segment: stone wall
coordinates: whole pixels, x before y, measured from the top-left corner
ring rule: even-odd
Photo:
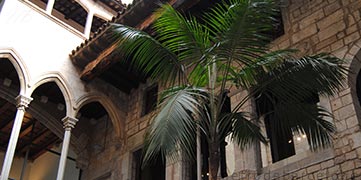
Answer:
[[[273,49],[294,48],[299,49],[298,55],[314,54],[324,52],[331,53],[340,58],[344,58],[348,61],[347,64],[353,72],[349,73],[348,81],[343,89],[332,97],[327,98],[330,104],[330,109],[335,117],[334,122],[337,128],[337,133],[334,134],[333,147],[315,152],[307,152],[305,156],[300,157],[296,155],[276,163],[263,167],[262,174],[258,175],[256,179],[299,179],[303,178],[310,179],[344,179],[361,178],[361,139],[359,121],[357,115],[360,111],[360,106],[356,94],[356,76],[360,69],[360,63],[359,59],[361,53],[357,54],[361,47],[360,35],[361,29],[361,1],[357,0],[286,0],[281,2],[283,6],[282,10],[283,20],[285,27],[285,34],[274,41],[272,45]],[[246,176],[242,178],[233,178],[236,179],[254,179]]]
[[[323,52],[329,52],[340,58],[349,60],[348,64],[354,72],[349,75],[345,88],[332,97],[322,97],[322,101],[335,116],[334,122],[337,127],[337,132],[334,136],[333,147],[315,152],[308,151],[272,164],[268,164],[263,167],[259,156],[262,148],[255,146],[243,151],[236,147],[234,149],[234,156],[235,172],[225,179],[229,180],[248,179],[327,179],[342,179],[361,178],[361,134],[357,115],[361,113],[361,108],[357,99],[355,78],[361,67],[361,53],[357,54],[361,48],[360,34],[361,30],[361,1],[357,0],[282,0],[282,6],[283,21],[285,26],[285,34],[274,41],[272,45],[272,49],[294,48],[299,49],[298,55],[313,54]],[[113,173],[109,179],[132,180],[132,153],[142,147],[145,132],[152,114],[142,116],[143,100],[143,94],[145,89],[153,83],[147,82],[131,92],[128,97],[126,105],[127,112],[124,121],[124,137],[120,148],[112,143],[113,135],[113,130],[109,130],[107,133],[103,132],[101,123],[99,126],[99,132],[93,139],[103,138],[104,134],[108,134],[109,139],[106,143],[106,149],[101,152],[91,152],[91,161],[89,167],[90,173],[87,177],[95,178],[101,175],[100,171],[106,175],[106,170],[111,168]],[[167,163],[167,180],[184,179],[185,169],[181,162],[176,163]],[[239,102],[246,92],[231,92],[233,104]],[[249,101],[242,109],[248,111],[252,110],[252,105]]]

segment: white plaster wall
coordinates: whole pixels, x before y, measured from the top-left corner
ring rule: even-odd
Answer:
[[[26,169],[23,180],[52,180],[56,179],[57,172],[59,160],[59,156],[49,152],[46,152],[34,161],[32,162],[28,161],[27,164]],[[68,159],[66,163],[66,166],[64,179],[69,180],[78,180],[79,176],[79,170],[76,166],[75,162]],[[13,164],[11,170],[9,177],[18,180],[20,179],[21,172],[23,164],[24,158],[14,158]],[[2,167],[4,156],[4,152],[0,152],[0,168]],[[70,149],[69,152],[69,157],[76,157],[75,153]],[[60,148],[53,148],[54,151],[60,152]]]
[[[73,101],[84,94],[83,84],[79,78],[77,70],[70,60],[69,55],[72,50],[85,40],[81,35],[70,30],[59,24],[59,22],[40,12],[41,10],[31,7],[30,3],[25,2],[18,0],[13,0],[11,1],[6,1],[0,15],[0,40],[0,49],[5,49],[10,48],[16,51],[23,61],[30,76],[28,84],[29,89],[40,80],[49,74],[60,74],[64,79],[67,86],[72,94],[72,101]]]
[[[58,167],[59,160],[59,156],[49,152],[46,152],[32,163],[31,164],[31,171],[29,174],[29,180],[52,180],[56,179]],[[65,180],[78,180],[79,173],[79,169],[76,168],[76,164],[75,162],[68,159],[67,159],[65,172],[64,177]],[[74,152],[70,150],[69,149],[69,153],[68,157],[75,157]],[[57,147],[51,149],[57,152],[60,152],[60,149],[61,145]]]
[[[9,178],[12,178],[17,180],[20,179],[21,172],[23,164],[24,159],[22,158],[14,158]],[[31,170],[31,166],[27,166],[26,170],[24,174],[24,180],[29,180],[29,175]],[[3,165],[3,161],[5,154],[3,152],[0,152],[0,167],[1,169]]]

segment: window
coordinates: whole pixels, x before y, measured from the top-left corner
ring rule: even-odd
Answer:
[[[154,85],[147,88],[144,93],[143,102],[143,109],[142,114],[143,116],[149,113],[155,109],[157,104],[158,94],[158,86],[156,85]]]
[[[272,163],[285,159],[296,154],[295,144],[292,130],[288,129],[284,129],[281,132],[279,129],[280,124],[274,116],[273,113],[268,113],[273,111],[273,106],[272,102],[268,99],[262,96],[261,96],[256,99],[256,106],[258,115],[262,114],[266,114],[263,118],[266,131],[266,134],[269,140],[271,152]],[[317,94],[314,94],[304,102],[315,105],[319,102],[319,98]]]
[[[133,153],[133,161],[132,165],[133,173],[132,180],[165,180],[165,162],[160,155],[152,162],[148,165],[142,168],[142,149],[141,149],[134,152]]]
[[[202,158],[201,156],[202,162],[202,173],[201,171],[202,176],[202,180],[208,180],[209,166],[208,161],[209,157],[208,144],[204,133],[201,133],[201,152]],[[228,176],[227,169],[226,149],[227,143],[224,138],[220,143],[219,147],[220,159],[220,169],[219,169],[221,177],[224,178]],[[228,96],[228,91],[223,94],[224,102],[221,110],[221,114],[226,113],[230,113],[231,111],[231,102],[229,97]],[[196,168],[197,170],[196,163],[196,162],[191,165],[191,169],[192,173],[191,180],[197,180],[197,175]]]

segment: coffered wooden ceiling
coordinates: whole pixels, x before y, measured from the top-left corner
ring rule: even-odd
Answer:
[[[80,4],[75,1],[77,0],[56,0],[53,8],[59,12],[63,14],[65,19],[70,19],[74,21],[80,25],[84,27],[86,23],[87,16],[87,12],[86,11]],[[107,7],[109,9],[114,12],[115,16],[118,13],[123,11],[125,7],[120,0],[93,0],[96,2],[101,6]],[[91,31],[94,32],[98,30],[100,26],[106,22],[106,21],[96,16],[95,16],[93,20]],[[47,4],[48,0],[40,0],[44,3]]]
[[[29,159],[34,160],[53,146],[61,142],[61,139],[52,132],[29,113],[27,112],[24,117],[20,133],[16,150],[16,156],[25,156],[27,150],[29,152]],[[7,147],[14,121],[16,113],[16,109],[15,102],[10,102],[0,97],[0,151],[5,152]],[[10,61],[4,58],[0,58],[0,89],[2,90],[6,89],[12,91],[14,95],[13,99],[15,98],[16,94],[18,94],[20,90],[20,85],[17,73]],[[41,94],[51,98],[48,99],[54,104],[64,103],[64,100],[58,87],[54,86],[55,83],[51,83],[44,86],[40,86],[36,91],[34,95],[36,99],[40,99],[40,96],[36,94]]]

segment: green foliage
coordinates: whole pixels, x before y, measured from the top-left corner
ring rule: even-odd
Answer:
[[[179,148],[189,157],[194,157],[192,149],[195,145],[195,132],[198,125],[210,144],[217,144],[226,136],[231,135],[232,140],[243,148],[252,143],[265,140],[255,117],[250,116],[251,112],[242,112],[241,109],[245,103],[255,97],[262,96],[272,103],[275,108],[259,116],[271,113],[275,115],[281,132],[285,129],[297,133],[306,133],[312,149],[329,146],[331,142],[331,134],[336,128],[324,117],[332,117],[330,113],[320,107],[304,103],[312,94],[327,95],[332,95],[342,87],[342,82],[345,78],[346,70],[342,65],[343,61],[337,58],[324,54],[309,56],[298,58],[293,55],[296,50],[288,50],[270,51],[268,45],[271,40],[268,34],[274,27],[275,21],[274,16],[277,12],[277,5],[271,0],[229,0],[218,4],[202,17],[201,22],[191,15],[184,15],[169,5],[164,5],[156,12],[158,19],[153,26],[156,36],[152,36],[133,28],[117,24],[112,24],[113,32],[111,38],[117,39],[118,51],[129,60],[132,67],[146,73],[156,81],[162,82],[166,88],[161,97],[157,112],[149,129],[146,141],[146,148],[145,161],[151,160],[159,151],[163,155],[173,158],[177,157]],[[220,114],[224,101],[223,93],[230,89],[235,89],[248,90],[249,95],[237,102],[229,114]]]

